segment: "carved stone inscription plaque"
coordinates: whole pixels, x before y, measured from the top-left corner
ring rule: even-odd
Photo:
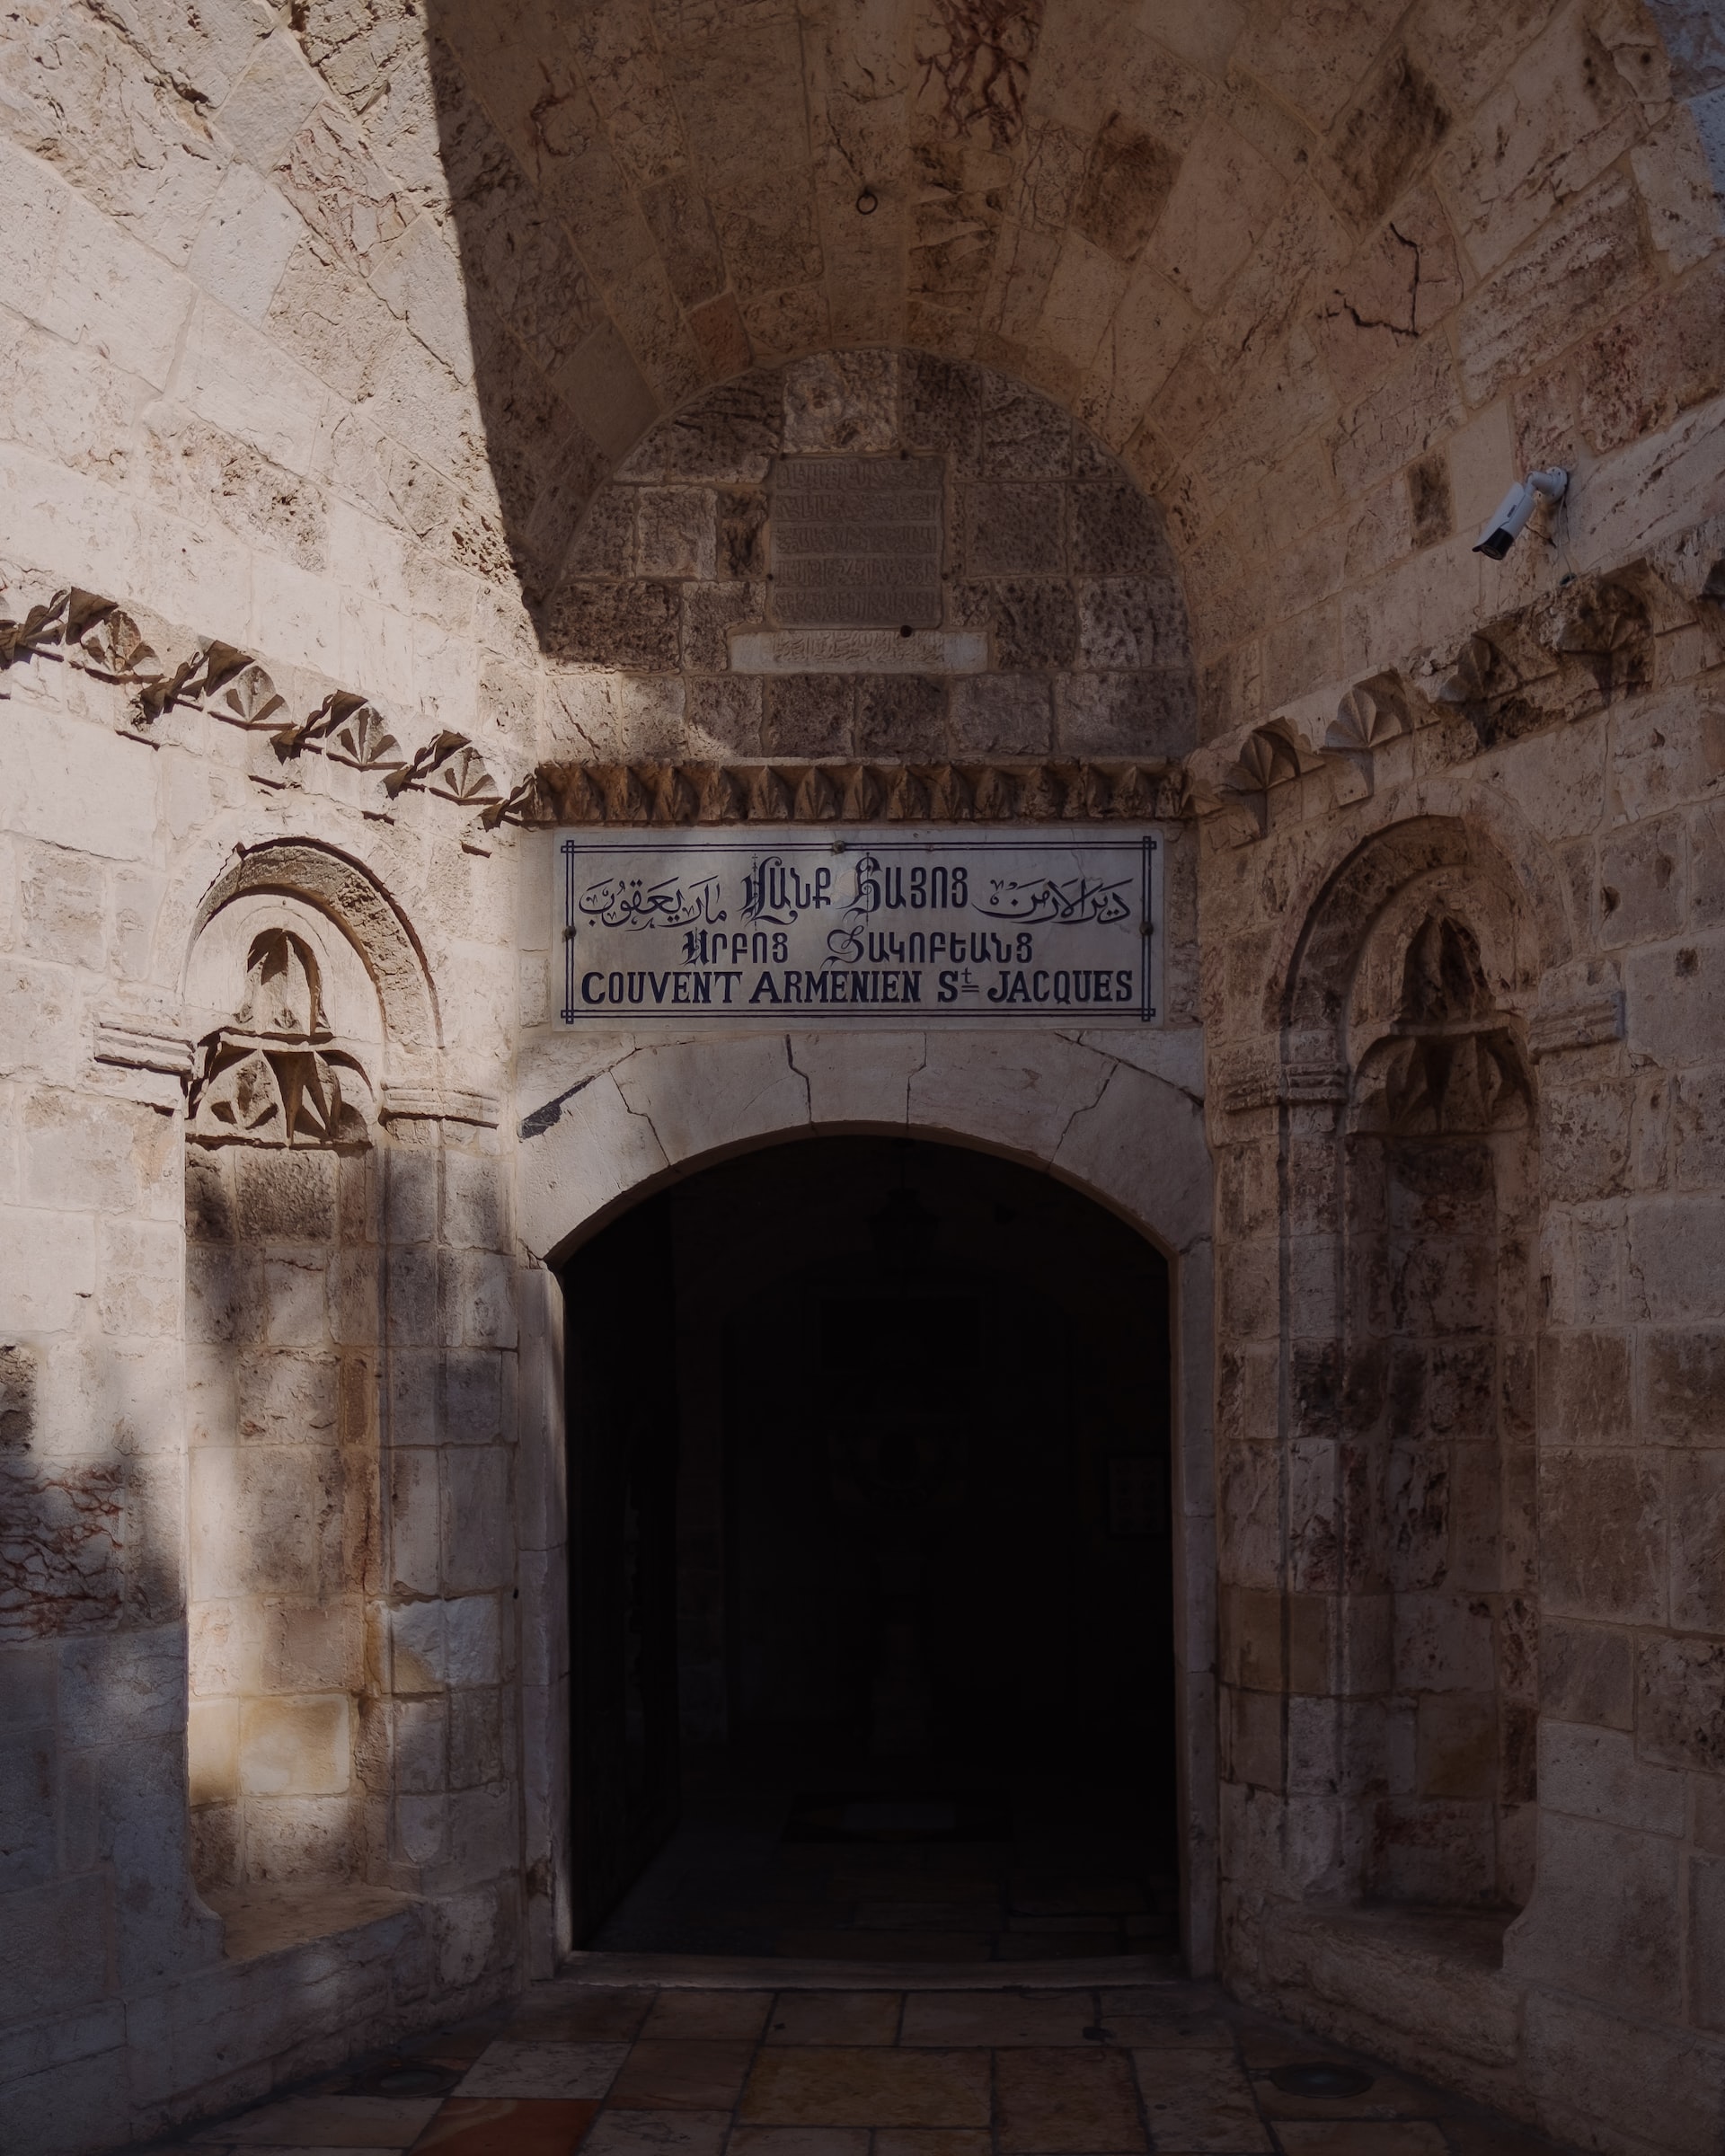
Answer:
[[[770,502],[774,614],[780,623],[790,627],[925,628],[940,624],[943,465],[938,457],[782,457],[774,467]]]
[[[801,826],[736,835],[690,827],[640,835],[570,834],[558,845],[564,930],[563,1024],[613,1026],[659,1018],[684,1026],[825,1026],[842,1021],[902,1029],[951,1024],[1120,1026],[1155,1021],[1157,959],[1151,926],[1159,913],[1157,840],[1147,829],[1049,835],[893,826],[815,830]]]

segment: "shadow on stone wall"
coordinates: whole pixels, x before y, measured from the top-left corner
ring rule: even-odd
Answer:
[[[501,13],[468,0],[432,0],[428,22],[439,146],[460,261],[460,321],[429,280],[402,294],[411,328],[472,371],[503,528],[487,539],[488,570],[511,564],[553,676],[545,747],[555,758],[1103,756],[1171,762],[1196,741],[1196,696],[1183,596],[1161,511],[1108,450],[1049,398],[978,364],[879,346],[786,359],[749,339],[730,288],[765,273],[731,225],[720,249],[710,204],[694,190],[686,137],[709,100],[762,98],[774,38],[657,17],[660,45],[599,9],[569,22],[530,5]],[[859,623],[839,657],[831,627],[774,597],[770,475],[778,457],[807,454],[938,459],[944,502],[939,617]],[[699,349],[690,329],[722,301],[730,325]],[[788,661],[774,632],[814,629]],[[674,102],[666,83],[682,68],[695,93]]]

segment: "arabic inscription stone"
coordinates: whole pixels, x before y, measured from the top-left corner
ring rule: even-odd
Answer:
[[[805,628],[914,629],[938,627],[942,613],[941,567],[943,503],[942,459],[931,457],[782,457],[773,468],[770,512],[773,611],[782,626]]]

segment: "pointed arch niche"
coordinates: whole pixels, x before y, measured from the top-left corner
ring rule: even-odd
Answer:
[[[190,1701],[189,1754],[195,1881],[217,1907],[261,1886],[343,1883],[362,1872],[365,1796],[357,1769],[366,1704],[364,1570],[376,1518],[380,1255],[376,1100],[385,1037],[379,999],[357,950],[324,914],[280,893],[241,892],[211,915],[196,942],[187,983],[187,1010],[198,1037],[186,1145],[189,1313]]]
[[[1365,1790],[1361,1885],[1367,1897],[1442,1906],[1520,1906],[1531,1885],[1536,1696],[1534,1343],[1529,1298],[1536,1232],[1532,1077],[1517,1024],[1501,1007],[1486,955],[1499,941],[1480,894],[1439,873],[1404,888],[1373,936],[1354,992],[1352,1078],[1343,1162],[1347,1294],[1343,1382],[1357,1410],[1360,1516],[1350,1524],[1348,1568],[1360,1635],[1381,1662],[1383,1755],[1377,1788]]]
[[[1306,1900],[1507,1913],[1525,1904],[1533,1880],[1536,1704],[1535,1437],[1536,1100],[1524,1022],[1539,990],[1551,924],[1503,853],[1463,818],[1429,815],[1384,829],[1340,863],[1314,898],[1266,1020],[1278,1036],[1274,1116],[1250,1126],[1224,1174],[1244,1189],[1275,1180],[1278,1341],[1224,1346],[1219,1417],[1237,1435],[1222,1462],[1225,1507],[1278,1525],[1273,1541],[1236,1537],[1235,1581],[1224,1585],[1225,1779],[1237,1792],[1224,1869],[1236,1908],[1257,1887],[1285,1895],[1291,1873]],[[1297,1860],[1260,1872],[1261,1819],[1279,1813]]]

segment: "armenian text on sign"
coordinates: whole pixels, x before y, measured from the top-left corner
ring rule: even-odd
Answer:
[[[837,1019],[902,1026],[964,1019],[994,1023],[1131,1023],[1155,1020],[1153,920],[1158,847],[1147,832],[1050,837],[856,829],[815,835],[803,826],[738,837],[692,830],[631,839],[564,835],[557,852],[564,926],[564,1025],[647,1020],[818,1022]]]
[[[781,458],[773,469],[770,506],[773,612],[780,624],[791,627],[926,628],[940,624],[943,464],[939,458],[833,457]]]

